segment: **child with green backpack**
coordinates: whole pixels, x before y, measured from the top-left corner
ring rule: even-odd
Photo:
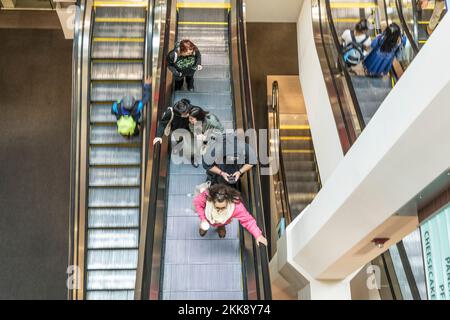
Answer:
[[[151,83],[152,81],[150,77],[145,80],[143,91],[143,99],[139,101],[132,96],[125,96],[120,100],[114,102],[112,106],[111,113],[115,115],[117,120],[117,127],[118,133],[125,137],[130,138],[139,135],[139,123],[141,115],[142,109],[146,103],[150,100]]]

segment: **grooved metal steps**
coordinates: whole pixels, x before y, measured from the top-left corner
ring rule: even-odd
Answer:
[[[111,114],[112,102],[130,94],[137,99],[142,99],[142,89],[144,53],[145,24],[146,8],[123,7],[96,7],[92,38],[90,100],[88,170],[88,196],[86,262],[86,280],[85,285],[86,299],[133,299],[138,255],[138,245],[140,225],[141,147],[141,137],[124,138],[117,133],[115,116]]]
[[[196,185],[206,180],[204,168],[194,168],[189,164],[175,165],[172,161],[169,166],[167,195],[168,199],[166,210],[167,217],[165,237],[164,262],[164,272],[162,291],[162,299],[244,299],[238,220],[232,222],[227,228],[226,238],[221,240],[212,226],[204,238],[199,236],[199,219],[193,208],[192,202]],[[228,45],[228,26],[214,24],[228,22],[228,11],[224,9],[195,9],[179,8],[178,39],[191,39],[201,50],[203,70],[195,73],[195,92],[177,91],[173,97],[173,102],[185,98],[189,99],[192,104],[200,106],[218,117],[225,128],[234,129],[234,117],[233,113]],[[183,24],[183,22],[213,22],[199,25]],[[216,1],[206,1],[205,6],[209,4]]]

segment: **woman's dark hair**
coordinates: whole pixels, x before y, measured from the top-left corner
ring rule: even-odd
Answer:
[[[189,50],[194,50],[194,51],[198,50],[194,43],[192,41],[185,39],[187,40],[182,40],[179,45],[180,54],[188,51]]]
[[[204,110],[200,107],[196,106],[193,106],[190,111],[189,114],[189,115],[193,117],[199,121],[204,121],[206,117],[208,114],[208,112]]]
[[[224,184],[215,184],[209,188],[209,190],[207,198],[208,201],[217,202],[222,202],[226,201],[231,202],[238,203],[242,201],[242,199],[241,195],[239,191],[231,187]]]
[[[392,23],[385,29],[382,40],[383,42],[381,46],[381,52],[391,52],[397,45],[398,40],[401,35],[401,30],[399,26],[395,23]]]
[[[355,26],[355,30],[360,33],[363,33],[367,31],[368,29],[368,24],[366,19],[361,19]]]
[[[174,106],[173,105],[173,110],[178,114],[180,115],[189,112],[192,106],[191,105],[190,100],[186,99],[181,99],[180,101],[176,102]]]

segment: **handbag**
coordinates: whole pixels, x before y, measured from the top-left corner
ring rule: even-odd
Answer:
[[[202,193],[210,188],[211,184],[211,181],[207,181],[205,182],[200,184],[195,187],[195,197]]]
[[[165,128],[164,131],[165,136],[169,136],[171,132],[171,125],[173,121],[174,117],[174,112],[172,108],[172,107],[167,108],[171,111],[171,115],[170,119]]]

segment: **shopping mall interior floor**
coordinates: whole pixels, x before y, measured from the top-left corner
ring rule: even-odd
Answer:
[[[68,254],[68,241],[70,140],[72,41],[64,39],[62,30],[0,29],[0,108],[2,115],[0,122],[0,248],[1,255],[0,272],[0,299],[66,299],[66,273]]]

